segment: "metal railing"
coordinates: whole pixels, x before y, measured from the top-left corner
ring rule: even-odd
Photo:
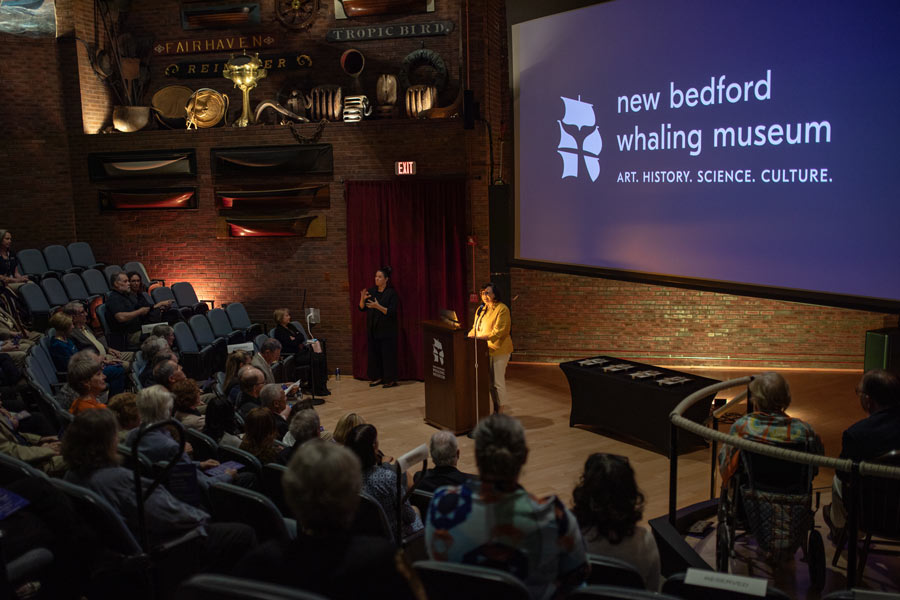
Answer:
[[[669,522],[675,526],[677,507],[677,472],[678,464],[677,437],[679,427],[712,442],[714,450],[717,443],[723,443],[758,454],[793,462],[821,467],[848,474],[850,489],[858,490],[861,477],[874,476],[900,480],[900,468],[871,462],[834,458],[786,449],[749,440],[713,429],[685,418],[682,414],[698,401],[720,391],[749,384],[753,377],[746,376],[710,385],[690,394],[675,407],[671,413],[670,449]],[[856,492],[842,498],[848,513],[848,534],[847,578],[848,586],[852,587],[856,583],[858,526]],[[712,413],[714,419],[745,398],[745,391]],[[715,459],[712,468],[711,481],[715,479]]]

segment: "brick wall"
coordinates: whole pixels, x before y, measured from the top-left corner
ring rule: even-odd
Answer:
[[[71,202],[71,176],[69,168],[70,159],[66,132],[67,114],[59,65],[67,64],[59,54],[74,45],[73,41],[57,41],[51,38],[34,39],[0,34],[0,82],[0,106],[3,122],[3,140],[0,144],[0,179],[3,209],[0,227],[12,229],[15,247],[22,248],[44,245],[57,238],[73,239],[75,230]]]
[[[322,309],[321,335],[328,339],[332,366],[350,367],[350,296],[347,273],[344,180],[391,178],[393,160],[417,160],[420,177],[466,176],[468,182],[470,230],[480,243],[469,251],[468,264],[475,262],[475,286],[489,278],[488,187],[492,164],[485,122],[466,132],[459,122],[374,121],[357,124],[329,123],[320,141],[334,145],[335,172],[329,178],[330,206],[313,212],[327,218],[326,239],[215,239],[216,213],[212,194],[217,184],[210,172],[209,151],[217,147],[294,144],[289,130],[276,126],[195,131],[146,131],[133,134],[87,135],[108,125],[110,105],[105,87],[90,68],[84,45],[73,40],[33,40],[0,36],[2,86],[0,100],[6,120],[0,177],[5,193],[4,225],[13,228],[19,248],[82,239],[92,243],[101,261],[120,262],[136,259],[169,282],[192,280],[202,298],[245,301],[253,317],[270,323],[272,309],[280,306],[299,307],[302,289],[307,289],[307,305]],[[515,359],[530,361],[561,360],[603,352],[665,364],[759,365],[860,368],[864,330],[896,324],[896,318],[878,314],[519,269],[512,270]],[[400,18],[395,21],[448,19],[457,23],[456,33],[447,37],[355,43],[366,56],[363,89],[374,97],[374,80],[380,72],[396,71],[403,57],[422,43],[442,53],[452,76],[446,94],[454,96],[465,73],[457,56],[460,41],[471,56],[471,86],[492,129],[494,178],[499,177],[500,154],[504,154],[504,179],[511,181],[512,136],[503,0],[470,3],[468,43],[459,37],[465,20],[461,2],[438,2],[438,13]],[[192,147],[197,151],[199,206],[198,210],[100,213],[97,194],[102,185],[88,181],[86,155],[92,152]],[[350,83],[336,63],[341,51],[354,45],[323,42],[326,29],[374,21],[333,22],[328,8],[309,34],[291,34],[271,20],[271,2],[263,1],[264,27],[276,32],[290,49],[310,53],[316,66],[302,84]],[[177,20],[177,2],[138,2],[131,18],[137,33],[171,40],[183,34]],[[67,18],[81,39],[92,41],[92,2],[77,0]],[[275,93],[286,78],[273,76],[253,92],[253,104]],[[189,80],[190,87],[212,86],[237,98],[229,81]],[[162,61],[155,60],[151,89],[177,82],[161,79]],[[307,124],[300,129],[308,135],[315,127]]]
[[[897,316],[795,303],[520,269],[513,269],[513,293],[519,296],[513,305],[513,336],[518,360],[557,361],[597,354],[606,354],[664,365],[684,365],[797,367],[861,369],[863,364],[864,331],[897,324]]]

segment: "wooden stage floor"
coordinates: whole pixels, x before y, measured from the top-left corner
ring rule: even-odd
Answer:
[[[594,452],[607,452],[628,456],[636,472],[638,483],[646,498],[645,520],[665,514],[668,506],[668,459],[660,454],[580,428],[569,428],[570,395],[567,381],[557,365],[513,364],[507,370],[508,404],[505,411],[523,422],[530,453],[520,481],[526,490],[537,496],[556,494],[571,505],[571,494],[588,456]],[[331,430],[340,416],[347,412],[357,412],[378,428],[381,449],[390,456],[396,456],[428,440],[435,429],[424,423],[424,383],[402,381],[400,386],[391,389],[369,388],[367,383],[344,376],[341,381],[329,381],[332,394],[324,405],[317,407],[323,426]],[[809,422],[822,437],[828,456],[837,456],[840,450],[842,430],[865,416],[853,392],[862,372],[794,370],[781,372],[790,383],[793,401],[788,413]],[[709,498],[710,451],[701,450],[679,457],[678,506],[683,507]],[[798,560],[796,567],[771,574],[757,564],[735,561],[734,571],[773,576],[777,587],[796,597],[817,598],[818,594],[808,595],[806,591],[806,565]],[[870,558],[864,583],[866,587],[888,591],[900,590],[900,558],[880,555]],[[829,574],[825,592],[844,587],[845,558],[833,569],[830,563],[833,549],[823,528]],[[476,474],[473,441],[460,435],[460,470]],[[707,377],[724,380],[752,374],[754,370],[683,369]],[[831,471],[821,471],[814,485],[822,490],[822,504],[830,502]],[[711,563],[710,547],[714,550],[714,533],[698,542],[698,550]],[[720,393],[720,397],[733,397],[739,390]],[[821,510],[816,519],[821,526]]]

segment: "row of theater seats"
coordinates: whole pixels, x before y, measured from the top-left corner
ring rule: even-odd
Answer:
[[[36,282],[28,282],[19,289],[19,293],[33,318],[47,317],[69,301],[76,300],[90,304],[99,298],[104,298],[111,290],[109,283],[111,276],[126,269],[115,265],[106,266],[103,273],[96,269],[88,269],[78,273],[68,273],[55,277],[48,277]],[[182,312],[197,313],[208,309],[207,303],[213,304],[210,300],[199,301],[191,282],[176,282],[171,288],[163,286],[164,280],[150,280],[142,266],[138,272],[144,281],[144,287],[151,290],[144,293],[148,302],[157,303],[164,300],[172,300],[175,306]]]
[[[209,379],[214,372],[224,370],[227,353],[227,345],[251,342],[264,330],[262,324],[252,322],[243,304],[236,302],[227,305],[223,308],[214,308],[203,314],[192,315],[186,321],[177,321],[173,326],[176,346],[181,355],[183,368],[188,376],[200,380]],[[108,343],[111,347],[121,350],[137,350],[127,346],[123,337],[111,331],[105,305],[99,305],[97,309],[97,315]]]
[[[86,242],[73,242],[66,247],[58,244],[48,246],[42,250],[32,249],[26,249],[15,252],[22,273],[37,281],[46,277],[55,277],[67,273],[76,273],[89,268],[103,268],[103,264],[96,260],[91,246]]]
[[[208,505],[215,521],[245,523],[254,528],[260,542],[273,541],[287,542],[296,536],[296,522],[289,518],[282,491],[281,480],[286,468],[276,464],[261,465],[255,457],[237,449],[220,446],[202,433],[186,429],[187,438],[194,448],[196,461],[211,458],[239,461],[258,477],[262,491],[258,492],[225,483],[214,483],[208,490]],[[112,505],[92,491],[57,479],[48,480],[68,497],[81,517],[101,536],[103,544],[112,551],[121,563],[118,568],[128,570],[137,593],[153,589],[153,582],[146,579],[153,569],[134,571],[130,568],[138,564],[145,566],[165,559],[167,554],[188,548],[196,539],[192,536],[177,538],[147,554]],[[572,591],[565,597],[572,600],[715,600],[735,597],[732,591],[687,585],[684,572],[668,577],[661,593],[644,590],[642,576],[629,563],[610,557],[589,554],[591,573],[586,586]],[[487,599],[530,600],[528,588],[516,577],[507,572],[484,567],[416,559],[421,556],[405,548],[430,600]],[[180,586],[176,598],[218,600],[224,597],[240,599],[320,599],[324,597],[301,590],[220,575],[199,575]],[[379,536],[395,541],[381,506],[369,496],[361,493],[361,505],[351,529],[356,534]],[[43,473],[12,457],[0,454],[0,486],[27,477],[47,478]],[[431,499],[431,493],[421,492],[412,500],[425,512]],[[825,596],[823,600],[849,600],[855,597],[852,591],[839,591]],[[789,596],[769,585],[764,597],[773,600],[786,600]],[[138,460],[137,468],[149,475],[159,472],[159,466]],[[134,463],[130,449],[119,447],[126,463]]]

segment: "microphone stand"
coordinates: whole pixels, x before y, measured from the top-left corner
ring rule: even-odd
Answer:
[[[310,344],[309,348],[311,352],[310,357],[310,383],[311,403],[314,407],[316,403],[315,386],[316,388],[315,371],[315,350],[312,346],[312,341],[316,338],[313,338],[311,331],[310,319],[312,318],[313,314],[310,310],[307,314],[307,328]]]
[[[486,306],[482,303],[476,312],[475,323],[475,335],[473,336],[474,348],[474,378],[475,392],[476,424],[477,425],[480,406],[479,397],[479,370],[477,342],[478,342],[477,331],[480,316],[482,316]],[[469,439],[474,439],[474,427],[466,434]]]

